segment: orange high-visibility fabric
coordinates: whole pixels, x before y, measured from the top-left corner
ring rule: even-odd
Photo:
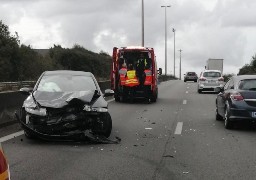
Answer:
[[[152,71],[150,70],[144,70],[145,75],[146,75],[144,83],[144,85],[152,85]]]
[[[126,77],[127,69],[126,68],[122,68],[119,70],[120,78],[120,83],[121,85],[125,85],[126,81],[125,75]]]
[[[0,180],[5,180],[9,179],[8,166],[4,155],[1,149],[0,150]]]
[[[127,71],[127,73],[125,85],[131,87],[139,85],[139,82],[136,76],[136,71],[134,70],[131,70]]]

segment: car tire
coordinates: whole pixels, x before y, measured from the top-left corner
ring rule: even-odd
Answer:
[[[194,82],[197,82],[197,80],[194,80]]]
[[[202,92],[202,90],[200,89],[198,89],[198,93],[201,94]]]
[[[28,132],[24,130],[24,134],[27,139],[31,139],[32,140],[36,139],[36,137]]]
[[[152,96],[151,98],[151,102],[156,102],[157,100],[158,94],[157,90]]]
[[[186,80],[183,81],[186,82]]]
[[[223,118],[218,112],[218,110],[217,107],[215,112],[216,114],[216,120],[218,121],[222,121],[223,119]]]
[[[118,95],[114,95],[114,98],[116,102],[120,102],[120,97]]]
[[[233,127],[233,122],[230,121],[230,108],[228,103],[226,103],[225,112],[224,121],[224,125],[226,129],[232,129]]]
[[[98,135],[101,135],[106,137],[107,139],[110,135],[112,130],[112,119],[109,113],[107,112],[105,113],[101,113],[99,119],[95,124],[92,130],[92,132]]]

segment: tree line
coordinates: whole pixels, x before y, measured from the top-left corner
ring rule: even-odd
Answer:
[[[250,74],[256,74],[256,53],[253,57],[252,55],[252,59],[250,63],[251,64],[246,64],[241,68],[239,70],[239,75]]]
[[[64,48],[59,45],[54,45],[51,47],[46,55],[43,55],[34,50],[30,45],[25,45],[20,43],[19,37],[17,32],[12,36],[9,30],[9,27],[0,20],[0,82],[13,81],[36,80],[40,76],[42,72],[49,70],[72,70],[92,72],[97,79],[109,79],[110,75],[111,65],[112,59],[110,55],[103,51],[96,53],[88,50],[81,46],[76,44],[71,48]]]
[[[0,20],[0,82],[9,81],[37,80],[41,73],[48,70],[72,70],[85,71],[92,72],[96,77],[98,79],[102,78],[109,79],[110,75],[111,65],[111,56],[103,51],[96,53],[88,50],[81,46],[76,44],[71,48],[64,48],[59,45],[54,45],[51,47],[46,55],[43,55],[34,50],[30,45],[25,45],[20,43],[19,37],[17,32],[12,36],[9,30],[9,27]],[[256,74],[256,53],[252,58],[252,59],[250,64],[245,64],[241,69],[240,67],[238,75],[249,74]],[[225,78],[227,79],[232,75],[230,74]]]

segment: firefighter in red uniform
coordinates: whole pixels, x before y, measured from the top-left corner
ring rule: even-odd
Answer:
[[[119,71],[120,79],[120,84],[121,86],[125,85],[126,81],[127,67],[125,61],[122,65],[122,67]]]
[[[144,85],[152,85],[152,68],[149,63],[145,66],[144,74],[145,72],[145,78]]]
[[[137,62],[136,69],[136,73],[139,79],[140,84],[141,86],[146,85],[152,85],[152,62],[151,64],[150,59],[144,58],[144,56],[141,52],[140,57]]]

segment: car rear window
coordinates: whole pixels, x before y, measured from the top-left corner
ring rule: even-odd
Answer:
[[[203,75],[205,77],[221,77],[221,73],[217,72],[204,72]]]
[[[249,79],[245,80],[241,80],[239,83],[239,87],[238,88],[242,90],[251,90],[255,91],[256,89],[256,79]]]
[[[195,76],[197,74],[194,72],[188,72],[187,75],[190,76]]]

